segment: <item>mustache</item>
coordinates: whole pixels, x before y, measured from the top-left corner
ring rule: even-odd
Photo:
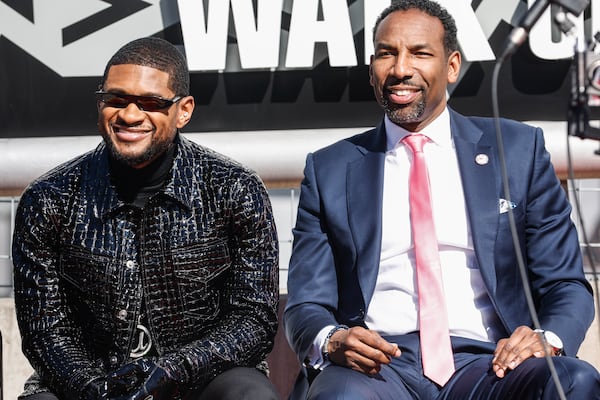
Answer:
[[[154,128],[151,126],[147,126],[144,122],[136,123],[128,123],[121,120],[118,120],[113,123],[109,124],[113,130],[116,129],[125,129],[146,130],[151,130]]]
[[[398,85],[402,85],[409,86],[417,88],[419,88],[422,86],[417,82],[416,82],[410,78],[403,78],[389,77],[384,83],[384,88],[389,88]]]

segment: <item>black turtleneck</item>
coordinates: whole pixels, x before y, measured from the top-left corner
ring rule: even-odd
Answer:
[[[116,188],[120,198],[127,203],[133,204],[138,207],[143,208],[149,198],[155,193],[164,185],[168,178],[176,152],[176,145],[174,142],[166,151],[150,164],[142,168],[134,168],[116,160],[109,155],[109,165],[111,178]]]

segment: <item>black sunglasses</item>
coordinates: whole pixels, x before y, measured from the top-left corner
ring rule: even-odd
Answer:
[[[117,93],[105,92],[100,90],[95,92],[97,100],[105,104],[110,107],[121,108],[126,108],[130,103],[134,103],[140,110],[149,112],[162,110],[171,106],[183,98],[185,96],[176,96],[171,99],[167,99],[159,96],[140,96]]]

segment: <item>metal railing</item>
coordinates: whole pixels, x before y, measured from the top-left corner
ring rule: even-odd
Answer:
[[[584,228],[590,243],[589,243],[596,260],[600,258],[600,179],[582,179],[574,181],[569,190],[569,196],[577,196],[582,209],[583,224],[577,217],[574,204],[573,218],[580,234],[580,242],[583,251],[588,244],[584,243],[581,236]],[[298,200],[298,188],[269,190],[279,237],[280,253],[280,288],[282,292],[286,292],[286,286],[289,257],[291,253],[292,239],[291,230],[295,223]],[[0,297],[12,296],[12,262],[10,256],[11,240],[14,227],[14,217],[19,197],[0,197]],[[592,276],[592,269],[586,257],[583,258],[587,276]]]
[[[280,290],[285,293],[286,287],[288,263],[291,252],[292,239],[291,230],[295,222],[297,205],[297,188],[289,188],[287,189],[273,189],[269,191],[279,238],[280,254]],[[18,203],[18,197],[0,197],[0,297],[12,297],[13,293],[12,278],[11,242],[14,225],[15,214]]]
[[[584,267],[587,275],[592,277],[594,272],[598,274],[597,270],[600,266],[596,265],[600,259],[600,179],[580,179],[569,182],[569,196],[573,205],[573,209],[572,218],[578,230],[583,257]],[[579,217],[578,211],[580,211],[581,221]],[[578,204],[581,210],[576,209]]]

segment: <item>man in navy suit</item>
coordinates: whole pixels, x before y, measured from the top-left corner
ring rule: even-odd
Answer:
[[[370,66],[370,82],[386,117],[377,128],[341,141],[307,156],[288,278],[288,299],[284,319],[288,339],[311,381],[307,399],[557,399],[561,390],[571,399],[600,399],[600,376],[593,366],[574,357],[594,316],[592,291],[584,276],[577,234],[570,218],[571,208],[553,169],[541,130],[515,121],[501,120],[510,192],[504,193],[493,120],[460,116],[446,105],[446,87],[457,80],[461,62],[454,21],[444,8],[428,0],[400,0],[382,12],[374,28],[374,52]],[[424,376],[421,357],[414,247],[411,233],[408,180],[412,156],[402,138],[415,133],[426,135],[425,155],[429,172],[433,214],[439,254],[454,370],[447,382],[437,383]],[[541,332],[536,331],[522,282],[509,222],[511,212],[516,223],[516,229]],[[295,394],[300,393],[305,380],[299,379]]]

